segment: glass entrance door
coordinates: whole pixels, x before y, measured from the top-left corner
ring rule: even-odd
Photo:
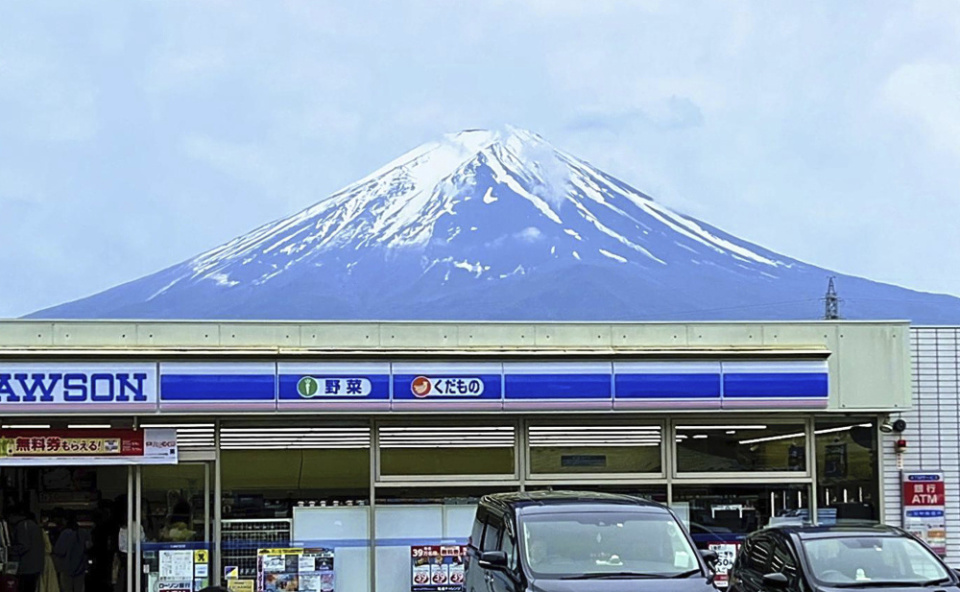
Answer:
[[[140,560],[136,573],[141,574],[138,590],[142,592],[158,592],[162,590],[199,590],[213,583],[213,501],[212,497],[213,463],[208,461],[159,466],[144,466],[139,469],[138,479],[139,518],[144,540],[141,545]]]

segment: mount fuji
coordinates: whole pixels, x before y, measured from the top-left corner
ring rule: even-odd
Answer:
[[[845,318],[909,319],[918,323],[960,323],[960,298],[919,292],[827,271],[746,242],[668,207],[527,131],[509,128],[502,131],[468,130],[425,144],[303,211],[265,225],[187,261],[92,296],[33,313],[32,318],[92,318],[454,320],[636,320],[819,319],[828,276],[837,275]]]

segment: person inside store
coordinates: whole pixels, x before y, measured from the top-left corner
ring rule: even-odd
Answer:
[[[91,533],[91,548],[89,552],[90,565],[88,571],[86,581],[86,588],[92,591],[111,590],[111,568],[117,552],[117,537],[119,526],[114,522],[112,502],[108,500],[100,500],[93,516],[93,527]]]
[[[44,565],[39,579],[38,592],[60,592],[58,574],[55,565],[53,555],[53,547],[51,540],[56,538],[51,536],[51,531],[58,533],[66,518],[61,518],[56,529],[51,529],[49,524],[41,521],[42,532],[44,547]]]
[[[22,503],[15,503],[12,508],[10,514],[11,546],[9,550],[9,560],[17,562],[17,574],[18,592],[37,592],[39,579],[44,567],[45,557],[45,547],[43,531],[33,516]]]
[[[191,527],[192,517],[192,510],[188,501],[181,497],[174,505],[165,525],[161,530],[160,537],[162,541],[171,542],[186,542],[194,540],[196,533]]]
[[[60,592],[84,592],[88,564],[87,559],[87,551],[92,547],[92,543],[86,531],[80,529],[75,512],[68,512],[64,519],[52,553],[60,585]]]

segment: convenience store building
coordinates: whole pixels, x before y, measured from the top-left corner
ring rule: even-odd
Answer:
[[[733,544],[744,534],[778,520],[864,518],[886,519],[884,479],[879,425],[911,407],[910,330],[905,322],[704,323],[382,323],[0,321],[0,476],[5,498],[23,498],[41,516],[52,507],[72,507],[95,516],[105,500],[123,499],[125,519],[144,526],[147,541],[136,541],[126,572],[132,586],[155,589],[160,578],[191,577],[191,585],[224,578],[257,579],[259,549],[288,548],[330,549],[337,592],[407,592],[412,589],[411,552],[431,546],[464,544],[470,532],[476,498],[486,493],[521,489],[572,488],[632,493],[667,503],[686,521],[700,544]]]

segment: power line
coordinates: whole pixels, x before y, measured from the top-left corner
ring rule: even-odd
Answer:
[[[734,310],[748,309],[795,304],[810,303],[819,302],[819,299],[805,299],[801,300],[783,301],[776,302],[749,304],[726,307],[707,309],[693,309],[682,311],[671,311],[664,314],[679,315],[698,313],[706,313],[727,311]]]

